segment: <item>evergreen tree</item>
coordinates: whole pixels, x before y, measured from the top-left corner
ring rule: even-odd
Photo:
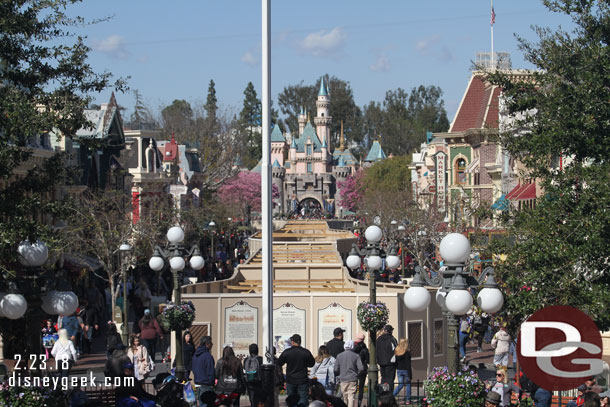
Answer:
[[[215,88],[215,84],[213,80],[210,80],[206,102],[204,108],[206,112],[206,117],[211,120],[216,121],[216,114],[218,109],[217,102],[216,92]]]
[[[595,320],[601,331],[610,328],[610,304],[607,300],[610,271],[608,256],[610,249],[610,189],[610,107],[608,103],[610,99],[610,74],[607,69],[610,64],[609,38],[607,34],[610,30],[610,6],[606,1],[586,0],[544,1],[550,11],[567,13],[577,27],[571,33],[535,27],[539,40],[535,45],[520,38],[520,45],[527,59],[539,69],[527,76],[502,73],[490,73],[490,80],[502,87],[507,111],[513,119],[499,136],[509,153],[528,167],[525,176],[540,180],[544,193],[533,208],[510,213],[508,225],[515,244],[499,244],[493,252],[506,254],[506,261],[498,265],[499,276],[506,288],[504,312],[516,326],[536,310],[548,305],[570,305],[581,309]]]
[[[244,96],[243,107],[240,113],[239,122],[242,133],[245,134],[245,138],[247,145],[247,154],[243,158],[245,166],[251,167],[259,161],[262,155],[262,135],[261,131],[262,115],[262,107],[261,102],[258,98],[252,82],[249,82],[244,92]]]
[[[53,248],[55,235],[52,224],[63,211],[64,204],[48,199],[56,187],[67,181],[64,155],[56,153],[50,158],[40,161],[32,160],[33,146],[40,146],[42,137],[61,135],[72,138],[77,130],[89,124],[84,111],[91,101],[89,94],[107,89],[111,84],[111,74],[96,74],[87,61],[90,49],[85,45],[83,38],[72,35],[71,29],[86,23],[84,19],[77,17],[71,18],[66,11],[76,0],[8,0],[0,2],[0,207],[0,263],[3,278],[10,278],[17,266],[16,247],[21,240],[42,238]],[[115,83],[118,89],[123,89],[123,81]]]

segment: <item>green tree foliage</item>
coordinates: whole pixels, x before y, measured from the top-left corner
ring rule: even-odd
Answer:
[[[384,108],[381,123],[378,120],[377,110],[374,106],[370,106],[371,118],[365,118],[365,122],[375,130],[380,129],[383,145],[387,146],[388,152],[397,155],[409,154],[423,142],[427,131],[440,132],[448,130],[449,124],[442,96],[442,90],[436,86],[420,86],[416,88],[412,88],[410,94],[400,88],[386,92],[383,104]]]
[[[210,80],[206,102],[204,106],[205,114],[204,124],[205,132],[208,133],[204,136],[211,137],[219,131],[220,126],[218,122],[217,113],[218,109],[215,85],[214,81]]]
[[[607,298],[610,270],[608,255],[610,251],[610,218],[609,203],[610,165],[608,161],[610,149],[610,89],[607,85],[610,79],[607,69],[610,64],[609,38],[606,33],[610,30],[610,7],[607,2],[590,0],[558,0],[544,2],[550,10],[569,14],[577,28],[571,33],[535,27],[539,39],[536,44],[519,39],[526,58],[540,69],[527,77],[496,73],[490,76],[491,80],[503,87],[508,112],[514,115],[515,121],[501,136],[502,142],[512,155],[527,165],[530,177],[538,177],[545,192],[535,207],[512,214],[510,232],[515,238],[515,245],[499,245],[494,252],[507,254],[507,260],[497,267],[507,292],[504,313],[511,318],[515,327],[534,311],[549,305],[572,305],[591,315],[602,331],[610,328],[610,307]],[[551,165],[563,156],[563,169]]]
[[[52,245],[54,233],[52,227],[56,216],[63,212],[63,203],[49,199],[55,188],[66,181],[66,168],[63,154],[56,154],[47,159],[34,160],[32,147],[39,146],[44,136],[64,135],[72,138],[77,130],[89,124],[83,111],[90,102],[89,94],[104,90],[111,85],[111,73],[96,74],[87,61],[89,50],[83,38],[74,36],[71,29],[86,23],[81,17],[69,18],[65,10],[78,0],[9,0],[0,2],[0,246],[0,263],[5,279],[12,272],[16,259],[16,247],[20,241],[28,237],[32,240],[40,237]],[[123,89],[123,81],[117,81],[116,88]]]
[[[243,157],[244,164],[250,168],[254,166],[260,159],[262,155],[262,136],[261,132],[262,114],[262,107],[260,99],[258,99],[257,93],[252,82],[249,82],[243,93],[244,95],[243,106],[239,116],[239,123],[240,131],[244,134],[247,146],[246,154]]]
[[[324,78],[330,97],[329,113],[333,119],[331,125],[331,141],[335,147],[339,139],[341,121],[344,121],[344,131],[352,141],[360,142],[362,140],[361,121],[362,114],[360,109],[355,103],[352,89],[350,83],[333,76],[325,75]],[[321,82],[319,78],[315,85],[305,86],[302,81],[297,85],[291,85],[284,88],[278,99],[281,112],[285,115],[285,123],[293,134],[298,134],[298,116],[303,108],[307,111],[313,124],[313,120],[317,113],[316,102]]]
[[[194,113],[190,103],[184,100],[174,100],[171,105],[164,107],[161,111],[162,121],[162,125],[165,131],[171,133],[175,133],[181,139],[179,140],[188,142],[194,140],[197,136],[193,125],[194,117]]]
[[[363,180],[363,186],[367,194],[369,193],[376,194],[381,194],[392,191],[404,191],[410,189],[410,176],[411,172],[408,167],[411,163],[411,156],[397,156],[377,162],[365,170],[365,176]]]
[[[135,100],[134,110],[130,117],[129,122],[125,123],[125,127],[131,129],[137,130],[138,129],[142,130],[147,129],[153,129],[157,127],[156,121],[147,105],[146,105],[142,96],[140,92],[136,88],[133,92]]]

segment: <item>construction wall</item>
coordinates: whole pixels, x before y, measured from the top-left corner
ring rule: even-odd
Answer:
[[[301,334],[304,346],[316,355],[318,346],[332,339],[332,330],[338,326],[346,328],[345,339],[352,339],[362,330],[357,322],[356,311],[358,303],[368,300],[368,293],[318,293],[274,293],[274,332],[276,347],[279,351],[283,350],[285,340],[294,333]],[[196,310],[196,320],[192,329],[195,339],[207,334],[212,336],[214,346],[212,353],[216,359],[221,355],[223,345],[232,345],[238,355],[246,355],[249,343],[255,342],[262,345],[262,299],[260,294],[222,294],[184,293],[182,299],[194,302]],[[446,365],[446,327],[439,308],[433,300],[428,310],[418,313],[409,312],[403,303],[403,293],[380,293],[377,294],[378,300],[386,303],[390,310],[390,324],[395,327],[394,336],[398,339],[409,336],[409,341],[411,348],[414,380],[423,380],[432,367]]]

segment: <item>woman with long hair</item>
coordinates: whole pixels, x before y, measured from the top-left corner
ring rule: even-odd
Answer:
[[[328,347],[324,345],[321,345],[318,350],[318,354],[315,358],[315,363],[310,372],[309,378],[316,378],[318,382],[324,386],[327,394],[332,395],[336,386],[336,382],[334,372],[335,358],[330,355]]]
[[[311,384],[309,392],[312,402],[317,401],[322,401],[325,405],[329,405],[329,404],[333,407],[347,407],[344,401],[339,397],[333,395],[327,394],[326,390],[322,384],[316,381]]]
[[[139,325],[141,333],[140,337],[143,345],[147,348],[148,353],[154,362],[155,359],[155,345],[158,336],[163,341],[163,334],[159,325],[157,321],[151,314],[150,309],[145,309],[143,318],[139,321]]]
[[[68,377],[70,369],[77,359],[77,354],[73,342],[69,338],[67,329],[59,329],[59,338],[55,343],[50,354],[55,358],[57,367],[62,377]]]
[[[145,379],[146,375],[151,371],[151,367],[149,363],[149,355],[147,350],[141,343],[139,335],[133,333],[130,338],[130,345],[127,352],[127,355],[133,364],[134,366],[134,375],[136,379],[141,381]]]
[[[222,356],[218,361],[215,368],[215,374],[217,381],[216,392],[228,395],[235,393],[244,394],[246,389],[246,384],[241,362],[235,355],[232,347],[226,346],[223,350]],[[239,397],[236,397],[233,401],[232,406],[235,407],[239,407]]]
[[[192,334],[188,330],[183,333],[183,343],[182,347],[183,359],[183,363],[185,370],[185,377],[187,381],[190,380],[190,374],[192,370],[192,362],[193,356],[195,352],[195,346],[192,338]],[[176,366],[176,362],[174,358],[173,364],[174,368]]]
[[[405,395],[406,404],[410,404],[411,392],[411,379],[412,375],[411,362],[411,355],[408,349],[408,343],[407,339],[403,338],[399,342],[395,350],[396,361],[397,367],[398,385],[393,392],[393,396],[396,397],[402,389],[404,387],[406,387],[406,397]]]

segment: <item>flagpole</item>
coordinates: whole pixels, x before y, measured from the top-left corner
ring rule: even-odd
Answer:
[[[495,13],[493,7],[493,0],[490,0],[491,4],[491,25],[490,23],[491,29],[491,66],[492,70],[495,66],[494,65],[494,34],[493,30],[495,19]]]

